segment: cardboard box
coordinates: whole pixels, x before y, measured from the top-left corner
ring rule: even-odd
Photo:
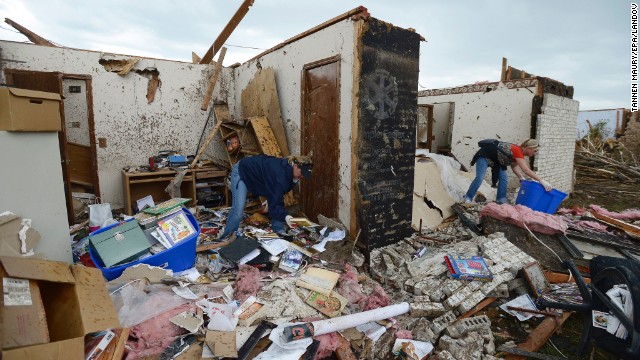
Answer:
[[[3,360],[26,359],[71,360],[84,358],[84,336],[89,333],[107,329],[120,327],[117,315],[108,293],[101,273],[98,269],[52,261],[14,257],[0,257],[0,273],[3,279],[0,283],[3,291],[0,307],[0,316],[3,320],[0,329],[0,340]],[[29,286],[28,292],[20,280],[26,280]],[[10,282],[5,287],[5,279],[13,279],[18,281]]]
[[[0,87],[0,130],[13,131],[61,131],[61,120],[59,104],[61,99],[59,94],[39,91],[5,87]]]

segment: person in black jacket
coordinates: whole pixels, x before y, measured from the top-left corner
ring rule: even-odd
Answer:
[[[259,155],[245,158],[234,165],[231,174],[230,181],[232,196],[232,206],[228,215],[224,231],[220,238],[224,238],[237,230],[242,219],[248,193],[266,198],[268,202],[268,212],[271,219],[271,229],[279,234],[284,232],[284,224],[288,216],[287,212],[284,206],[284,195],[292,189],[300,179],[311,177],[313,164],[309,157],[299,156],[292,156],[281,158],[265,155]]]

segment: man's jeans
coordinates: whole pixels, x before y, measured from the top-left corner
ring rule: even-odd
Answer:
[[[232,206],[227,217],[225,229],[220,238],[222,239],[237,230],[244,214],[244,210],[248,191],[246,186],[240,177],[239,173],[238,162],[233,167],[231,172],[230,183],[232,195]]]
[[[476,161],[475,165],[476,167],[476,176],[470,186],[465,196],[465,200],[472,202],[484,179],[488,166],[487,160],[483,157],[479,157]],[[499,171],[499,178],[497,190],[496,202],[500,204],[507,203],[507,197],[508,173],[506,169],[504,171],[501,167]]]

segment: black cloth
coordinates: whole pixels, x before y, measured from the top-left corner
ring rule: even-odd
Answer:
[[[265,155],[258,155],[241,159],[239,163],[239,174],[241,179],[245,184],[250,193],[267,198],[268,204],[269,214],[272,220],[283,222],[288,214],[284,206],[284,195],[292,189],[295,184],[293,177],[293,167],[288,162],[287,158],[281,158]]]
[[[508,165],[511,165],[513,158],[511,151],[511,145],[512,144],[493,139],[487,139],[477,142],[480,148],[473,157],[470,165],[473,166],[479,157],[483,157],[487,160],[489,169],[491,167],[492,185],[494,188],[498,182],[500,169],[506,170]]]

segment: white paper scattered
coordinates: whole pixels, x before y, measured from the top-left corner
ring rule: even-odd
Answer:
[[[633,319],[633,305],[631,295],[626,286],[627,285],[615,285],[605,293],[611,300],[611,301],[619,307],[629,319]],[[614,335],[619,338],[626,339],[629,334],[624,326],[616,316],[612,314],[608,319],[607,328],[607,332]]]
[[[191,282],[197,282],[201,275],[195,267],[179,272],[173,274],[173,275],[175,279],[185,279]]]
[[[340,241],[344,239],[346,235],[344,230],[342,230],[338,229],[329,233],[327,236],[322,239],[320,243],[312,246],[315,249],[321,252],[326,251],[325,247],[328,241]]]
[[[296,360],[300,359],[302,355],[306,352],[306,347],[301,349],[286,349],[279,346],[274,343],[265,351],[257,355],[253,360]]]
[[[260,250],[257,248],[256,248],[248,254],[241,258],[238,262],[240,264],[245,264],[250,261],[254,259],[260,255]]]
[[[230,283],[222,290],[225,297],[228,302],[232,301],[234,298],[234,290]]]
[[[519,321],[525,321],[529,319],[534,316],[539,317],[545,316],[544,315],[525,312],[521,312],[512,310],[508,310],[507,306],[508,307],[516,307],[528,309],[533,310],[538,310],[537,308],[528,294],[524,294],[500,306],[500,310],[501,309],[511,315],[516,316]]]
[[[261,247],[268,251],[271,255],[275,256],[285,251],[289,246],[289,242],[283,239],[279,239],[265,240],[261,240],[260,243]]]
[[[402,348],[402,344],[409,342],[413,344],[415,348],[415,353],[419,359],[421,359],[428,355],[433,349],[433,345],[429,342],[427,342],[405,339],[396,339],[396,340],[392,349],[392,352],[397,355],[399,354]]]
[[[172,286],[172,289],[175,294],[185,299],[195,300],[199,298],[199,297],[192,292],[188,287],[182,287]]]
[[[225,331],[234,331],[238,321],[238,317],[233,315],[234,311],[238,308],[233,301],[228,304],[219,304],[210,302],[206,300],[200,300],[195,303],[199,307],[209,316],[210,320],[208,326],[207,325],[208,330]]]
[[[357,326],[355,328],[363,333],[374,342],[375,342],[385,333],[387,329],[385,327],[378,324],[374,322],[370,322]]]
[[[137,206],[139,210],[140,211],[141,211],[146,208],[150,207],[154,207],[155,205],[154,201],[151,195],[149,195],[137,200]]]
[[[28,306],[32,305],[32,300],[29,285],[29,280],[23,279],[17,279],[4,277],[3,280],[4,306]]]

